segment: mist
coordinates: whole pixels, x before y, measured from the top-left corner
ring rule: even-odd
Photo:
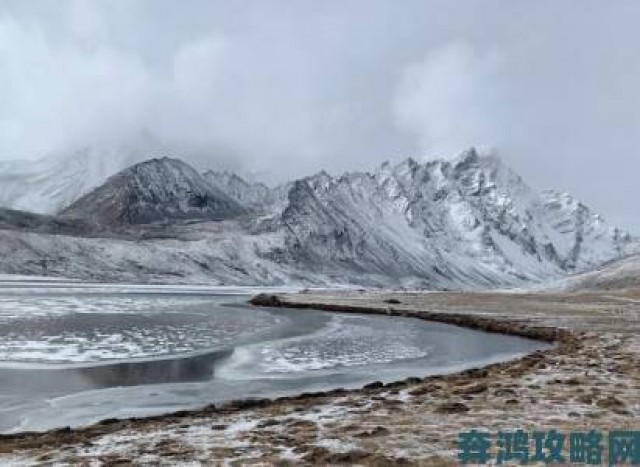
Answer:
[[[640,230],[640,220],[631,201],[640,197],[636,174],[640,168],[636,137],[640,128],[640,36],[635,23],[640,14],[640,3],[633,1],[441,1],[281,1],[255,2],[217,1],[4,1],[0,5],[0,160],[52,157],[84,148],[132,147],[143,153],[171,152],[203,167],[235,170],[273,183],[325,169],[335,174],[347,170],[367,170],[387,159],[450,157],[471,145],[496,152],[535,187],[568,190],[623,227]]]

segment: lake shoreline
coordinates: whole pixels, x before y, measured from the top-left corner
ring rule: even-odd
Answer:
[[[168,450],[157,445],[144,451],[158,459],[251,459],[267,462],[294,460],[298,463],[350,462],[373,463],[411,463],[437,460],[446,464],[454,459],[455,430],[480,426],[499,428],[508,420],[527,419],[527,407],[558,414],[558,394],[567,396],[566,418],[538,417],[539,424],[556,423],[556,428],[573,421],[580,425],[592,420],[594,426],[622,428],[637,417],[638,404],[624,399],[639,384],[634,351],[627,355],[625,347],[637,345],[637,337],[619,318],[611,330],[591,331],[588,318],[583,326],[568,326],[563,323],[572,313],[540,314],[540,303],[576,305],[572,312],[589,306],[579,296],[540,294],[449,294],[367,293],[349,291],[318,294],[260,295],[251,300],[255,305],[353,313],[378,314],[412,317],[462,326],[489,332],[514,335],[556,343],[555,347],[509,361],[448,375],[409,378],[395,383],[372,383],[355,390],[336,390],[274,399],[240,400],[201,409],[145,418],[105,421],[85,428],[0,436],[0,461],[3,455],[45,460],[60,460],[58,450],[66,451],[64,461],[84,459],[99,454],[90,450],[101,438],[121,435],[133,437],[124,453],[114,454],[123,460],[139,454],[147,436],[160,430],[171,433],[164,440],[173,447]],[[625,388],[605,396],[606,380],[584,377],[584,368],[593,368],[592,373],[618,373],[607,362],[596,364],[608,354],[613,362],[633,371],[623,377]],[[239,420],[247,421],[246,430],[234,430],[234,435],[260,452],[249,457],[218,438],[216,432],[226,433]],[[197,453],[190,442],[204,435],[211,445],[205,452]],[[417,432],[431,438],[430,447],[410,442]],[[592,407],[596,416],[581,415],[574,405]],[[206,425],[213,433],[188,434],[191,428]],[[626,319],[637,327],[637,314],[632,313]],[[433,417],[442,420],[429,430]],[[495,412],[483,414],[496,402]],[[518,314],[503,308],[520,307]],[[97,457],[114,460],[107,452]],[[547,385],[553,390],[541,396]],[[172,445],[179,439],[182,449]],[[602,298],[591,296],[597,305]],[[400,419],[402,427],[393,432]],[[607,312],[592,316],[601,319]],[[419,423],[422,416],[431,422]],[[321,414],[335,411],[339,415]],[[324,442],[338,439],[342,442]]]

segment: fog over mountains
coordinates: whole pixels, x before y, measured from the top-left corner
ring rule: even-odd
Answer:
[[[11,183],[0,183],[0,202],[8,208],[45,212],[50,215],[38,215],[4,209],[0,213],[0,273],[40,274],[115,281],[213,283],[223,285],[321,285],[354,284],[456,289],[514,286],[588,270],[636,250],[636,239],[607,222],[569,194],[558,192],[536,192],[495,156],[480,156],[472,148],[451,161],[439,160],[421,163],[408,159],[396,165],[386,163],[371,172],[354,172],[335,177],[323,172],[274,187],[248,182],[235,174],[210,171],[202,174],[181,160],[166,158],[146,160],[115,174],[88,176],[91,159],[68,167],[46,167],[36,174],[14,170]]]

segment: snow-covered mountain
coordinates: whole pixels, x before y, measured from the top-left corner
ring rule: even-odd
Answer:
[[[556,191],[544,191],[542,195],[545,219],[554,230],[554,247],[564,262],[564,267],[568,269],[584,270],[594,265],[600,264],[623,255],[633,249],[635,242],[631,242],[628,234],[615,227],[610,226],[599,214],[594,213],[591,209],[569,194]]]
[[[248,182],[239,176],[235,174],[227,172],[218,172],[209,170],[202,175],[207,181],[230,196],[243,205],[252,209],[256,212],[275,211],[281,210],[286,202],[288,192],[292,184],[288,183],[275,188],[271,188],[262,183],[252,183]]]
[[[537,193],[496,157],[480,156],[471,149],[454,160],[419,163],[410,158],[396,165],[386,163],[371,173],[348,173],[335,178],[324,172],[274,188],[247,182],[234,175],[210,172],[202,176],[182,162],[168,159],[149,161],[126,170],[75,203],[65,213],[89,222],[138,224],[151,221],[187,218],[228,218],[223,222],[196,224],[175,224],[163,227],[137,226],[138,231],[114,237],[110,232],[92,236],[64,236],[13,230],[10,236],[0,232],[0,253],[9,255],[0,272],[41,273],[112,280],[210,282],[225,284],[335,284],[398,285],[433,288],[476,288],[515,285],[559,277],[569,273],[583,271],[632,251],[636,240],[607,223],[569,195],[552,192]],[[242,205],[248,214],[236,220],[227,219],[239,213]]]
[[[633,243],[631,237],[608,225],[581,204],[564,201],[558,205],[551,194],[539,195],[496,157],[479,157],[473,149],[452,161],[436,161],[420,164],[410,158],[395,166],[387,163],[373,173],[351,173],[335,178],[323,173],[295,182],[289,192],[287,205],[271,228],[281,228],[286,234],[285,247],[273,255],[280,260],[292,263],[300,261],[317,271],[330,276],[348,266],[352,272],[415,278],[443,287],[462,285],[490,285],[498,283],[516,283],[521,280],[539,279],[577,270],[583,270],[620,255]]]
[[[165,157],[161,159],[153,159],[136,164],[108,178],[106,182],[74,202],[62,211],[63,216],[87,220],[105,225],[134,224],[145,224],[175,220],[198,219],[220,220],[230,218],[245,213],[245,208],[227,195],[206,181],[194,168],[179,160]]]

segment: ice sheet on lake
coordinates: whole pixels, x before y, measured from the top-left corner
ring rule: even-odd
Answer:
[[[268,376],[297,376],[302,372],[345,368],[362,365],[373,365],[427,357],[432,348],[419,341],[420,331],[403,322],[391,321],[385,323],[384,329],[380,329],[370,320],[355,316],[335,315],[326,327],[311,336],[300,336],[247,347],[244,355],[240,352],[236,352],[235,363],[229,363],[224,370],[241,372],[243,368],[251,368],[251,377],[256,378]],[[243,375],[249,378],[249,371]]]
[[[234,299],[203,294],[199,291],[182,290],[176,294],[169,295],[160,287],[161,293],[153,293],[153,288],[143,287],[144,293],[130,293],[126,287],[119,286],[116,291],[108,287],[100,289],[101,293],[75,294],[72,288],[64,288],[62,293],[27,294],[33,287],[20,286],[20,293],[0,291],[0,365],[10,363],[80,363],[168,356],[221,348],[234,342],[256,329],[268,329],[279,324],[281,319],[261,309],[251,313],[213,313],[225,301],[234,301]],[[50,286],[46,285],[39,288],[49,290]]]

